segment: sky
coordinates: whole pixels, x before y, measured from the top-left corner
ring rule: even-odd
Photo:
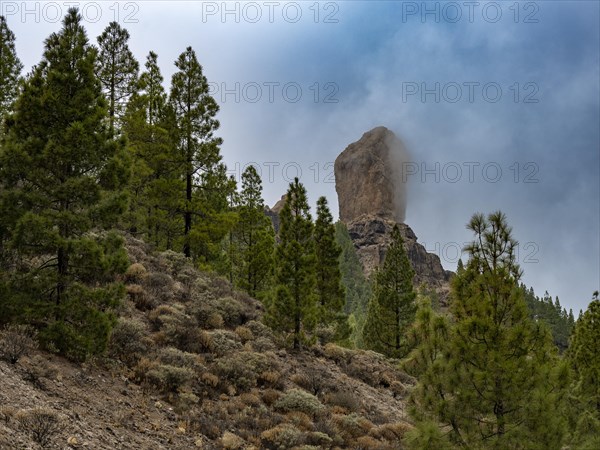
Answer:
[[[57,29],[70,4],[79,6],[92,42],[113,19],[131,32],[130,47],[142,65],[150,49],[157,53],[167,90],[177,57],[188,45],[194,48],[220,108],[222,153],[230,174],[239,178],[246,164],[253,163],[262,173],[265,201],[273,206],[296,175],[306,185],[313,210],[318,196],[325,195],[338,214],[332,162],[345,147],[376,126],[387,126],[405,143],[413,161],[401,169],[409,188],[406,221],[428,251],[438,254],[445,268],[454,271],[463,245],[474,237],[464,226],[475,212],[504,211],[519,245],[518,259],[524,271],[523,281],[541,296],[547,291],[576,313],[587,307],[593,291],[600,288],[600,3],[595,1],[476,2],[350,1],[247,2],[197,1],[26,2],[1,0],[0,9],[17,38],[16,48],[27,72],[41,59],[44,38]]]

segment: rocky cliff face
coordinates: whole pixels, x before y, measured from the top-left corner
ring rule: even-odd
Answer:
[[[398,222],[403,222],[405,217],[406,197],[405,188],[400,172],[403,162],[408,161],[408,156],[404,146],[394,133],[384,127],[377,127],[363,135],[359,141],[351,144],[336,158],[334,166],[336,185],[340,208],[340,220],[346,224],[365,214],[376,216],[390,216]]]
[[[397,222],[390,217],[365,214],[345,224],[354,245],[358,256],[362,264],[365,275],[370,276],[375,269],[383,263],[388,248],[391,242],[390,235],[393,228]],[[449,292],[449,282],[453,272],[444,270],[438,256],[427,252],[424,246],[417,242],[417,237],[411,228],[403,223],[398,223],[404,240],[408,256],[415,271],[415,285],[424,283],[438,293],[443,303],[445,303]]]
[[[338,198],[340,219],[346,226],[367,277],[383,262],[390,243],[390,234],[395,224],[399,224],[406,246],[408,256],[416,273],[415,280],[416,284],[424,283],[437,291],[444,303],[449,291],[449,282],[452,272],[444,270],[438,256],[427,252],[417,239],[412,229],[404,223],[404,212],[406,204],[406,195],[399,168],[403,161],[408,161],[406,151],[393,132],[384,127],[378,127],[362,135],[360,140],[348,146],[336,159],[334,168]]]

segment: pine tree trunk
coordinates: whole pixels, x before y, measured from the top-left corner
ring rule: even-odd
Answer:
[[[58,250],[57,258],[58,260],[57,264],[58,276],[57,284],[56,289],[56,306],[59,306],[62,300],[66,286],[65,279],[67,275],[68,271],[68,256],[65,249],[62,245]]]
[[[186,185],[186,205],[184,217],[184,223],[185,221],[184,230],[185,241],[184,248],[184,255],[189,258],[191,255],[191,250],[189,240],[189,236],[192,226],[192,214],[191,210],[192,194],[192,157],[190,148],[191,146],[191,136],[188,136],[187,143],[187,162]]]

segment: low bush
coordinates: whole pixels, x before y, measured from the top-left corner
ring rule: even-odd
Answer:
[[[147,270],[143,264],[139,263],[135,263],[130,265],[127,269],[125,273],[125,278],[126,282],[133,283],[138,283],[144,280],[147,275]]]
[[[54,438],[61,430],[61,421],[57,413],[52,410],[45,408],[36,408],[16,413],[16,417],[20,427],[24,431],[30,434],[33,440],[43,447],[48,447],[52,442]]]
[[[173,347],[167,347],[159,350],[158,355],[158,360],[163,364],[177,367],[188,368],[197,372],[205,370],[202,359],[199,355],[185,352]]]
[[[158,364],[150,368],[145,375],[146,382],[155,388],[165,393],[174,393],[190,382],[194,377],[194,372],[192,369],[185,367],[180,367],[163,364]]]
[[[34,328],[27,325],[7,324],[0,333],[0,357],[8,362],[12,364],[16,364],[20,358],[27,355],[33,350],[37,348],[38,344],[36,339],[37,334]]]
[[[136,364],[139,359],[148,352],[148,341],[146,337],[147,332],[144,324],[138,320],[121,318],[112,331],[109,343],[109,355],[116,357],[131,367]]]
[[[214,330],[209,333],[211,341],[211,351],[218,356],[222,356],[240,350],[242,347],[239,336],[233,332],[226,330]]]
[[[274,427],[261,433],[261,444],[262,448],[270,450],[287,450],[301,444],[302,432],[290,424],[281,424]]]
[[[324,407],[317,397],[301,389],[291,389],[275,403],[274,407],[278,410],[285,412],[298,411],[303,412],[309,415],[314,416],[325,409]]]
[[[349,412],[356,412],[360,409],[361,405],[360,401],[354,393],[346,391],[329,392],[325,397],[325,402],[330,405],[337,406],[341,407],[345,409]]]
[[[222,380],[235,387],[240,391],[246,391],[256,386],[259,375],[273,368],[273,364],[269,357],[263,354],[251,352],[237,352],[220,359],[216,362],[215,367],[217,374],[221,376]]]

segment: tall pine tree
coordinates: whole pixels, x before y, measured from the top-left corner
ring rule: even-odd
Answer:
[[[209,259],[214,245],[218,245],[226,234],[230,225],[225,214],[227,210],[227,196],[232,187],[226,175],[226,168],[222,162],[219,147],[223,140],[213,135],[219,127],[219,121],[215,117],[220,108],[209,92],[209,85],[193,49],[189,46],[178,58],[175,63],[178,70],[172,77],[170,100],[174,111],[177,128],[177,139],[181,160],[181,171],[185,184],[183,216],[183,230],[185,238],[182,250],[187,257],[192,256],[192,244],[196,244],[195,255],[205,260]],[[191,227],[195,227],[194,234]]]
[[[179,160],[175,137],[175,127],[173,111],[167,101],[167,95],[162,85],[163,79],[158,63],[158,57],[155,52],[150,52],[145,63],[145,70],[140,76],[136,93],[132,95],[127,107],[123,122],[123,129],[128,139],[134,167],[130,188],[131,196],[130,209],[125,219],[128,229],[133,233],[142,237],[160,249],[173,249],[176,240],[183,235],[181,213],[184,205],[180,193],[184,191],[183,182],[179,169]]]
[[[318,319],[320,326],[324,329],[332,329],[334,338],[339,340],[347,338],[350,331],[346,316],[343,312],[345,301],[345,289],[341,282],[341,275],[339,258],[342,252],[336,240],[336,233],[332,215],[325,197],[320,197],[317,202],[317,216],[314,229],[314,234],[316,261],[316,281],[317,300],[319,308]]]
[[[40,336],[46,344],[77,359],[102,351],[106,345],[112,322],[110,311],[123,294],[122,287],[111,282],[115,272],[123,271],[128,265],[121,238],[112,234],[92,233],[104,226],[112,226],[127,204],[122,188],[130,175],[124,143],[112,140],[106,125],[106,103],[94,71],[96,52],[89,43],[77,9],[69,9],[60,32],[52,34],[46,41],[43,59],[34,69],[15,105],[0,158],[0,179],[5,188],[2,209],[8,213],[3,219],[10,230],[10,245],[18,256],[11,275],[9,300],[3,303],[7,316],[33,322],[41,328]]]
[[[595,449],[600,447],[600,352],[598,352],[598,344],[600,340],[600,302],[597,291],[593,299],[586,310],[577,321],[568,352],[568,359],[574,373],[571,390],[572,398],[570,402],[572,427],[574,430],[572,443],[574,448],[589,449]]]
[[[97,60],[96,73],[102,84],[108,103],[108,108],[110,131],[112,135],[120,129],[120,122],[128,100],[135,91],[139,65],[133,54],[128,47],[129,33],[116,22],[111,22],[97,39],[99,47],[99,54]]]
[[[274,236],[274,230],[270,219],[265,215],[262,194],[262,183],[259,175],[254,166],[250,165],[244,171],[242,175],[242,189],[240,194],[239,219],[234,231],[235,237],[238,247],[239,256],[236,273],[236,280],[238,285],[252,296],[258,298],[263,298],[271,280],[273,270]]]
[[[275,265],[276,269],[274,293],[269,303],[267,321],[276,331],[291,334],[294,349],[300,348],[301,343],[307,340],[315,325],[318,311],[317,300],[315,293],[316,282],[315,263],[316,265],[312,218],[310,214],[306,190],[296,177],[294,182],[290,184],[287,193],[285,205],[280,214],[280,229],[279,236],[280,242],[276,249],[275,258]]]
[[[413,287],[414,272],[405,250],[402,236],[396,224],[391,232],[391,243],[385,257],[383,265],[375,274],[375,283],[372,297],[369,303],[366,321],[364,327],[363,337],[365,346],[390,357],[400,358],[406,355],[409,349],[407,343],[406,335],[408,328],[414,320],[416,309],[415,300],[416,294]]]
[[[518,283],[521,273],[515,254],[517,243],[503,213],[497,212],[486,217],[475,214],[467,227],[475,233],[475,240],[466,248],[471,258],[457,273],[452,283],[451,323],[434,317],[428,319],[428,332],[411,356],[417,364],[419,383],[411,397],[412,413],[419,423],[413,436],[417,449],[435,437],[438,447],[483,448],[561,448],[564,426],[561,416],[563,388],[567,374],[564,364],[559,363],[546,326],[529,320],[523,292]]]
[[[23,66],[16,53],[15,44],[15,35],[8,27],[6,20],[4,16],[0,16],[0,136],[2,133],[3,123],[5,118],[10,111],[18,93],[18,89],[21,71]]]
[[[336,231],[336,240],[340,246],[342,251],[339,261],[342,278],[342,282],[345,288],[345,303],[344,312],[349,315],[348,320],[351,331],[350,341],[352,346],[358,348],[364,348],[362,333],[367,313],[368,304],[372,294],[372,289],[371,284],[364,274],[362,265],[356,253],[356,250],[346,227],[342,222],[338,221],[335,225]]]

